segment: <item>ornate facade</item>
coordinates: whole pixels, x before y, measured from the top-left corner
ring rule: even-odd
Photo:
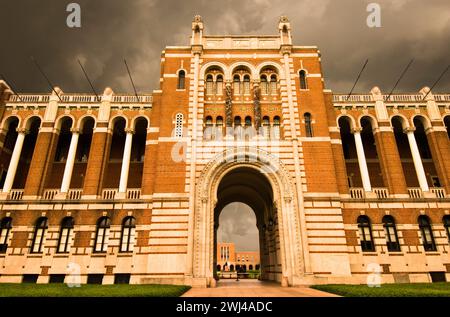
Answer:
[[[259,234],[262,279],[279,281],[283,286],[323,283],[365,283],[368,273],[379,272],[383,282],[407,281],[423,282],[450,278],[449,236],[450,184],[450,94],[437,94],[424,87],[417,93],[385,95],[376,87],[366,94],[341,95],[325,89],[321,64],[321,54],[316,46],[293,46],[288,18],[280,18],[277,36],[205,36],[202,18],[196,17],[192,23],[191,46],[167,46],[161,56],[160,88],[147,95],[117,94],[107,87],[102,96],[66,93],[58,88],[47,94],[15,94],[5,82],[0,82],[1,118],[0,282],[36,281],[40,283],[65,281],[69,268],[77,267],[83,283],[184,283],[197,286],[215,286],[218,216],[225,205],[236,201],[248,204],[255,212]]]

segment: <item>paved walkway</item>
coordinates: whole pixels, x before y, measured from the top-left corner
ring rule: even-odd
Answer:
[[[238,282],[234,280],[220,280],[215,288],[191,288],[189,291],[182,295],[182,297],[339,297],[336,295],[332,294],[306,287],[281,287],[280,284],[272,282],[264,282],[256,280],[241,280]]]

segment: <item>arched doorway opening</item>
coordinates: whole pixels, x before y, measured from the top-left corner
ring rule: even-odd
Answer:
[[[266,175],[257,169],[249,167],[243,166],[231,170],[222,178],[218,186],[217,193],[217,202],[214,209],[214,254],[213,258],[214,278],[217,279],[217,231],[219,227],[219,217],[224,207],[232,203],[237,202],[245,204],[251,208],[254,212],[256,217],[256,225],[258,230],[261,278],[262,280],[282,281],[282,268],[280,246],[280,234],[278,226],[279,222],[277,208],[274,202],[274,195],[272,187]],[[245,263],[236,263],[235,267],[244,267]]]
[[[216,260],[218,265],[216,275],[220,279],[235,279],[238,277],[246,279],[260,279],[259,270],[254,270],[254,266],[260,263],[260,257],[259,234],[257,224],[255,211],[248,205],[240,202],[234,202],[225,206],[221,212],[218,220]],[[246,272],[242,271],[230,270],[230,264],[239,264],[243,268],[246,263],[249,269]]]

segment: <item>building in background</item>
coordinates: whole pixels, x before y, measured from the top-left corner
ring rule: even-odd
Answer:
[[[228,271],[251,271],[260,269],[260,258],[259,251],[236,251],[234,243],[219,242],[217,245],[217,265],[216,267],[217,271],[227,272]]]
[[[289,19],[281,16],[276,35],[206,35],[201,17],[193,19],[190,46],[167,46],[161,54],[160,87],[147,95],[120,94],[107,87],[101,96],[66,92],[56,87],[49,93],[16,95],[5,82],[0,81],[0,282],[64,282],[72,273],[67,268],[78,268],[82,283],[171,283],[215,287],[217,263],[217,233],[220,211],[231,202],[243,202],[255,211],[259,235],[261,278],[278,282],[284,286],[324,283],[365,283],[369,274],[380,273],[382,282],[429,282],[450,279],[450,94],[431,91],[426,87],[417,92],[384,94],[376,86],[369,92],[351,95],[335,93],[325,87],[321,63],[322,56],[317,46],[293,45]]]

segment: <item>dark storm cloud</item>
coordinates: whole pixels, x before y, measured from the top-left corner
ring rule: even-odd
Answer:
[[[81,29],[71,29],[66,26],[66,5],[72,1],[51,0],[29,1],[1,1],[0,26],[3,31],[0,49],[0,71],[15,83],[19,91],[49,91],[48,87],[30,60],[31,55],[35,56],[53,82],[67,92],[89,92],[89,88],[75,60],[81,59],[99,92],[109,85],[116,91],[132,91],[122,60],[126,58],[130,66],[139,91],[148,92],[158,87],[160,54],[165,45],[188,45],[192,15],[201,14],[205,22],[206,34],[276,34],[278,16],[288,14],[292,24],[294,43],[298,45],[318,45],[322,53],[323,68],[327,87],[337,92],[348,92],[365,59],[369,57],[369,64],[356,90],[365,91],[376,85],[386,92],[391,88],[402,69],[412,57],[415,62],[397,90],[417,91],[425,85],[431,85],[449,62],[450,34],[450,2],[446,0],[425,1],[421,0],[374,1],[358,0],[313,0],[309,1],[289,0],[278,1],[260,0],[197,1],[153,0],[110,1],[105,0],[75,1],[81,5],[82,25]],[[378,2],[382,9],[382,28],[369,28],[366,24],[366,5],[371,2]],[[446,75],[435,90],[450,91],[450,74]]]

